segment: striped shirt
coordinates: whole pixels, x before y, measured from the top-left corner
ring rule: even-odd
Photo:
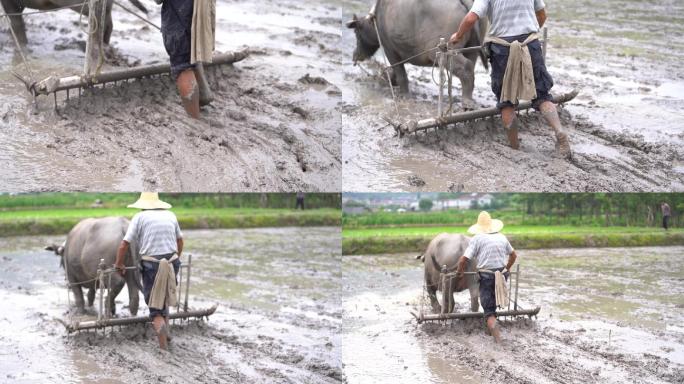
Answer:
[[[143,210],[135,215],[130,224],[123,239],[129,243],[135,242],[139,253],[144,256],[154,256],[165,255],[177,252],[177,240],[183,237],[175,214],[167,210]]]
[[[470,260],[476,257],[478,269],[493,269],[505,267],[508,260],[509,256],[514,250],[507,238],[502,233],[496,233],[492,234],[480,234],[476,235],[471,239],[465,252],[464,256]]]
[[[512,37],[540,31],[535,12],[545,8],[545,4],[543,0],[475,0],[471,10],[481,18],[486,16],[489,20],[490,24],[489,34],[495,37]]]

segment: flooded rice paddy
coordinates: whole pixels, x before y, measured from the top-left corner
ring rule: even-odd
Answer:
[[[72,90],[69,101],[65,92],[58,94],[56,111],[52,97],[39,97],[35,108],[23,84],[12,76],[11,70],[27,75],[19,57],[16,53],[4,18],[0,18],[0,149],[0,176],[5,182],[5,191],[80,190],[131,190],[152,189],[194,191],[341,191],[340,111],[341,93],[337,86],[342,53],[337,47],[340,36],[340,6],[333,2],[217,0],[216,50],[222,52],[247,49],[252,54],[244,61],[207,72],[216,101],[202,110],[202,120],[195,121],[186,116],[172,81],[167,77],[97,88],[78,99],[76,90]],[[84,55],[83,33],[78,30],[79,13],[69,10],[25,16],[32,72],[41,79],[50,75],[70,75],[82,72]],[[169,62],[159,31],[115,6],[113,10],[114,28],[104,70]],[[159,25],[161,8],[151,0],[142,0],[150,11],[148,19]],[[93,181],[93,173],[101,176]]]
[[[542,307],[537,318],[502,322],[503,343],[495,346],[491,337],[485,335],[482,320],[453,321],[447,324],[431,323],[418,325],[409,311],[429,310],[429,302],[423,294],[423,264],[414,259],[415,254],[353,256],[343,258],[343,295],[342,356],[346,377],[350,383],[478,383],[501,382],[530,383],[675,383],[684,381],[684,268],[681,263],[684,247],[647,247],[641,248],[568,249],[520,251],[521,278],[519,303],[523,308]],[[469,311],[468,291],[456,295],[457,311]]]
[[[186,253],[193,254],[190,308],[206,308],[218,302],[218,311],[206,322],[182,322],[171,327],[173,341],[169,352],[160,351],[150,326],[133,326],[108,330],[106,334],[91,332],[68,335],[57,319],[65,320],[70,318],[63,271],[56,256],[42,249],[46,244],[62,241],[63,237],[26,237],[0,238],[0,322],[0,382],[33,383],[116,383],[139,382],[264,383],[333,383],[343,381],[339,333],[342,315],[339,299],[340,257],[340,229],[323,227],[319,228],[279,228],[244,230],[215,230],[185,231]],[[117,298],[118,316],[128,316],[127,295],[123,291]],[[146,307],[141,299],[141,315],[146,314]]]
[[[430,68],[420,68],[408,65],[410,96],[398,99],[399,114],[395,113],[387,82],[378,76],[383,62],[381,51],[370,61],[354,68],[351,57],[356,41],[352,30],[343,31],[341,45],[346,54],[344,98],[345,102],[343,153],[344,190],[365,191],[383,190],[468,191],[663,191],[684,190],[684,134],[681,117],[684,103],[684,47],[681,42],[684,31],[684,2],[661,0],[650,2],[614,0],[604,2],[547,0],[549,40],[547,65],[555,83],[552,93],[564,93],[576,88],[581,92],[576,99],[566,104],[561,116],[563,123],[569,130],[575,156],[572,162],[555,157],[554,139],[549,128],[536,113],[522,114],[521,151],[513,150],[509,147],[499,118],[456,125],[446,130],[399,138],[383,117],[402,122],[436,116],[438,89],[433,82]],[[474,100],[482,107],[494,106],[495,102],[490,86],[489,72],[477,61]],[[367,14],[375,0],[350,0],[344,15],[346,21],[355,13],[361,17]],[[455,80],[455,95],[460,96],[460,84]]]

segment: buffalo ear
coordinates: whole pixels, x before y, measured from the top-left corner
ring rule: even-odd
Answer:
[[[44,248],[44,250],[49,251],[51,251],[55,252],[57,250],[57,246],[53,244],[54,245],[49,245]]]
[[[358,18],[356,14],[354,14],[352,20],[347,22],[346,25],[347,28],[354,29],[357,27],[358,23]]]

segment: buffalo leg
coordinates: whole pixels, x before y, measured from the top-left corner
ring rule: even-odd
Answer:
[[[451,63],[450,70],[452,74],[459,78],[462,88],[462,104],[465,110],[474,109],[475,105],[474,101],[472,97],[474,88],[474,63],[461,54],[458,54],[453,57]]]
[[[112,285],[109,296],[107,297],[106,310],[110,315],[115,315],[116,309],[115,299],[123,288],[125,284],[125,280],[121,279],[117,279],[111,283]]]
[[[138,287],[136,283],[137,273],[134,273],[134,271],[130,271],[126,275],[126,283],[128,291],[129,297],[129,310],[132,316],[136,316],[138,311],[139,305],[139,298]]]
[[[434,313],[440,313],[441,311],[441,307],[436,296],[437,291],[436,287],[431,285],[427,285],[427,290],[431,305]]]
[[[87,297],[88,303],[88,307],[92,307],[94,303],[96,293],[96,289],[94,288],[90,288],[88,291]]]
[[[471,311],[476,313],[479,309],[479,284],[472,284],[469,288],[470,295],[471,301]]]
[[[112,13],[111,15],[113,0],[107,0],[105,6],[107,8],[106,11],[105,28],[103,36],[103,42],[105,45],[109,45],[113,29]]]
[[[27,46],[27,39],[25,25],[23,20],[23,16],[13,16],[9,17],[10,19],[11,27],[16,35],[19,43],[21,47]],[[23,13],[24,8],[19,2],[11,0],[2,0],[2,5],[6,13]]]
[[[393,67],[393,74],[395,78],[395,82],[398,84],[400,93],[405,95],[409,93],[409,82],[407,73],[405,68],[403,64]],[[388,53],[387,56],[390,63],[396,63],[402,60],[400,57],[394,54]]]
[[[80,285],[72,285],[71,289],[74,295],[75,302],[77,309],[78,313],[84,313],[85,311],[85,306],[82,289]]]

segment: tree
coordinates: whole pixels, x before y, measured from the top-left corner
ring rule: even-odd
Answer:
[[[431,200],[427,199],[421,199],[419,202],[419,209],[422,211],[429,211],[432,209],[433,203]]]

